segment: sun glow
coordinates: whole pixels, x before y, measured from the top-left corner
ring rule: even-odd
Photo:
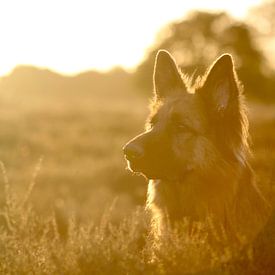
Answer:
[[[111,1],[103,0],[99,1],[71,0],[48,1],[32,0],[22,1],[21,0],[0,1],[0,33],[1,37],[0,52],[0,75],[7,73],[18,64],[27,64],[49,68],[62,73],[71,74],[88,69],[107,70],[115,66],[122,66],[129,69],[134,68],[144,56],[144,52],[153,42],[157,31],[168,22],[181,18],[190,10],[195,9],[220,10],[226,10],[236,17],[243,17],[249,6],[260,3],[260,0],[244,0],[238,3],[227,1],[212,1],[194,0],[190,2],[180,0],[162,1],[129,1],[123,0]]]

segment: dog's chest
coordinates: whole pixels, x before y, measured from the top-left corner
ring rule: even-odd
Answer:
[[[204,220],[207,216],[208,207],[205,205],[205,200],[201,199],[201,195],[199,190],[188,184],[185,185],[181,183],[175,182],[167,182],[159,180],[151,180],[148,185],[147,202],[147,206],[152,209],[152,208],[164,214],[168,214],[170,220],[176,221],[185,218],[189,218],[192,220]]]

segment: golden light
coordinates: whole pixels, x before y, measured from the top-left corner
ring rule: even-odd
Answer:
[[[53,1],[28,0],[24,1],[16,0],[0,1],[0,33],[1,37],[0,52],[0,75],[7,73],[18,64],[29,64],[49,68],[58,72],[70,74],[89,69],[106,70],[118,65],[130,69],[134,67],[142,58],[145,50],[153,42],[157,31],[168,22],[181,18],[191,9],[226,10],[236,17],[243,17],[249,6],[260,3],[260,0],[245,0],[237,2],[231,1],[205,1],[201,0],[185,1],[181,0],[163,1],[128,1],[124,0],[112,1],[65,0]]]

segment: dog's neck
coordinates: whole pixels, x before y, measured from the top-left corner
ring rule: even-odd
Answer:
[[[198,173],[192,172],[185,176],[182,181],[154,180],[149,180],[147,203],[148,208],[154,212],[154,217],[160,217],[158,222],[160,226],[165,223],[163,222],[167,217],[170,224],[175,222],[182,221],[185,217],[191,221],[206,221],[209,217],[213,219],[220,228],[222,227],[231,234],[238,232],[249,239],[253,237],[261,220],[265,220],[268,212],[268,206],[254,184],[253,173],[248,163],[241,165],[236,163],[235,165],[226,165],[226,167],[219,166],[214,169]]]
[[[213,169],[205,171],[191,171],[179,180],[172,180],[170,181],[166,179],[152,180],[149,182],[148,193],[148,199],[147,204],[154,204],[158,208],[165,209],[168,215],[170,220],[175,221],[182,219],[184,217],[188,217],[192,220],[203,220],[210,215],[219,216],[224,215],[225,209],[221,208],[220,201],[224,202],[224,208],[230,208],[234,203],[240,181],[244,181],[245,175],[250,171],[248,166],[238,165],[228,165],[224,164],[219,167],[213,167]],[[246,180],[251,180],[248,176]]]

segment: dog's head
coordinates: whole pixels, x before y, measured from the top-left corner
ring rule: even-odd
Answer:
[[[150,179],[166,179],[175,180],[181,178],[189,172],[194,170],[201,171],[217,165],[216,161],[222,157],[228,161],[237,161],[243,158],[242,146],[246,141],[246,120],[242,108],[239,87],[231,56],[226,54],[217,59],[199,83],[191,87],[187,86],[173,58],[167,51],[161,50],[156,57],[153,79],[155,94],[150,115],[146,124],[146,131],[131,140],[124,146],[124,153],[129,167],[132,171],[141,173]]]

